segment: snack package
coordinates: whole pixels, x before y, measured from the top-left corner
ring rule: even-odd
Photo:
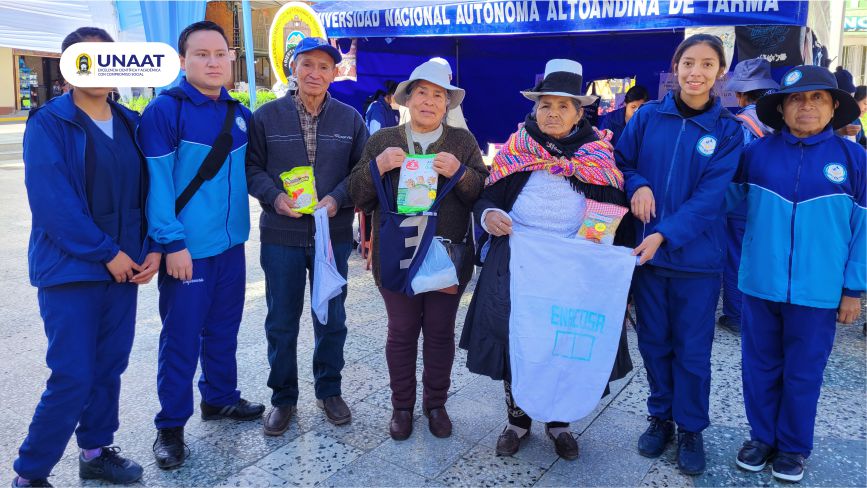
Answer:
[[[398,213],[403,214],[422,212],[429,210],[436,197],[438,179],[438,175],[433,168],[433,161],[436,155],[422,155],[408,154],[401,168],[397,196],[397,203]]]
[[[284,188],[289,197],[295,201],[295,206],[294,210],[303,214],[312,214],[318,202],[316,193],[314,175],[312,166],[298,166],[289,171],[281,173],[280,177],[283,183]]]
[[[586,199],[586,208],[583,222],[577,234],[585,239],[599,243],[612,245],[615,233],[623,217],[627,212],[628,208],[613,204],[601,203],[590,199]]]

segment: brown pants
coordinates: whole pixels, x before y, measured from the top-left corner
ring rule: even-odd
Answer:
[[[456,315],[463,289],[462,285],[458,294],[447,294],[436,292],[423,293],[412,297],[380,288],[388,314],[388,334],[386,346],[386,357],[389,370],[393,409],[414,409],[416,397],[416,365],[419,333],[424,332],[423,351],[423,408],[428,409],[444,407],[450,383],[450,375],[455,353],[454,332]]]

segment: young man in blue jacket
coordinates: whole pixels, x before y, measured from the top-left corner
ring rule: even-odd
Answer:
[[[244,165],[250,111],[233,100],[223,86],[230,79],[231,71],[228,44],[221,28],[211,21],[193,23],[181,32],[178,45],[182,68],[187,73],[176,90],[159,95],[145,110],[138,133],[151,173],[151,193],[147,208],[151,237],[166,248],[166,260],[158,281],[160,294],[159,305],[163,326],[160,339],[157,379],[161,409],[154,420],[159,433],[153,449],[157,464],[162,469],[176,468],[184,462],[186,451],[183,439],[184,425],[193,412],[192,380],[199,360],[203,371],[198,384],[202,396],[201,413],[203,420],[221,419],[251,420],[261,416],[265,406],[244,400],[237,389],[236,347],[244,302],[246,272],[244,246],[249,234],[249,211]],[[183,208],[176,208],[178,197],[190,193],[188,189],[212,148],[227,145],[222,131],[226,120],[230,122],[231,146],[213,178],[203,182]]]
[[[860,313],[860,297],[867,287],[867,247],[865,185],[865,151],[855,143],[836,136],[833,131],[857,117],[860,110],[852,97],[840,89],[829,70],[816,66],[798,66],[784,75],[781,91],[761,98],[756,106],[759,119],[779,132],[753,142],[745,151],[730,195],[730,207],[746,195],[748,211],[738,286],[743,294],[742,351],[742,377],[746,413],[752,435],[739,452],[735,463],[743,469],[758,472],[772,459],[772,476],[782,480],[797,482],[804,476],[804,461],[812,449],[814,424],[824,370],[833,346],[836,322],[852,323]]]
[[[771,90],[776,90],[780,86],[771,78],[771,64],[761,57],[742,61],[735,66],[726,88],[735,93],[741,109],[736,116],[742,127],[745,145],[774,131],[757,118],[755,105],[757,100]],[[740,334],[741,312],[741,294],[737,287],[738,270],[746,218],[746,205],[742,204],[726,215],[726,260],[723,275],[723,312],[718,321],[719,325],[735,333]]]
[[[79,476],[84,479],[101,479],[113,484],[129,484],[141,479],[142,468],[138,463],[120,456],[118,448],[110,446],[118,426],[120,378],[126,367],[133,342],[138,285],[148,283],[158,270],[161,254],[147,236],[147,224],[143,210],[148,190],[146,162],[133,137],[139,115],[106,99],[111,88],[76,88],[69,93],[55,98],[30,114],[24,136],[25,183],[32,216],[32,225],[28,256],[31,284],[38,288],[39,307],[48,341],[46,364],[52,371],[14,465],[17,476],[12,486],[51,486],[47,479],[75,432],[79,448]],[[112,38],[102,29],[84,26],[67,36],[62,43],[63,51],[78,42],[112,42]]]

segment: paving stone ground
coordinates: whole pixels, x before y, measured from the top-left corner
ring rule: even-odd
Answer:
[[[137,334],[121,395],[121,424],[115,443],[146,468],[141,485],[152,486],[637,486],[777,486],[768,470],[751,475],[734,468],[733,457],[748,433],[741,395],[739,337],[717,330],[712,362],[711,426],[705,433],[709,470],[694,479],[677,473],[673,448],[654,461],[637,455],[635,441],[646,425],[644,403],[649,390],[632,328],[628,338],[636,368],[628,377],[615,383],[596,411],[571,427],[578,436],[582,454],[576,462],[558,459],[540,424],[534,425],[532,436],[513,459],[494,456],[495,441],[506,420],[501,383],[467,372],[464,352],[458,349],[447,407],[456,427],[450,439],[433,438],[417,409],[414,434],[404,442],[391,441],[386,429],[390,413],[388,378],[385,361],[386,315],[382,301],[360,259],[353,254],[350,266],[344,395],[353,410],[353,422],[340,428],[327,423],[314,403],[311,368],[313,339],[309,313],[302,320],[298,354],[301,393],[298,414],[285,435],[275,438],[263,436],[260,422],[203,422],[195,415],[185,429],[192,456],[181,469],[165,472],[154,466],[151,447],[155,435],[152,419],[158,408],[155,382],[158,334],[160,330],[155,283],[140,289]],[[27,242],[30,224],[20,160],[0,163],[0,224],[5,231],[0,243],[0,382],[0,459],[7,482],[13,475],[11,466],[49,372],[44,365],[45,342],[34,290],[27,282]],[[825,377],[816,427],[816,445],[802,486],[866,486],[867,480],[867,407],[865,403],[865,340],[859,328],[840,326]],[[265,317],[264,278],[258,263],[258,233],[255,228],[246,249],[248,266],[246,304],[237,353],[240,389],[247,399],[267,403],[271,392],[266,385],[268,370],[263,322]],[[101,485],[79,480],[74,440],[49,480],[57,486]],[[458,317],[459,334],[473,287],[464,295]],[[21,130],[1,126],[6,140]],[[257,222],[258,206],[252,205],[252,222]]]

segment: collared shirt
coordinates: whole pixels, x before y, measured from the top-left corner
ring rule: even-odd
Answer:
[[[301,127],[310,166],[313,166],[315,161],[317,148],[317,131],[319,118],[324,110],[326,105],[330,99],[330,94],[326,92],[325,98],[319,108],[319,110],[315,115],[309,112],[298,94],[293,97],[300,117]]]

